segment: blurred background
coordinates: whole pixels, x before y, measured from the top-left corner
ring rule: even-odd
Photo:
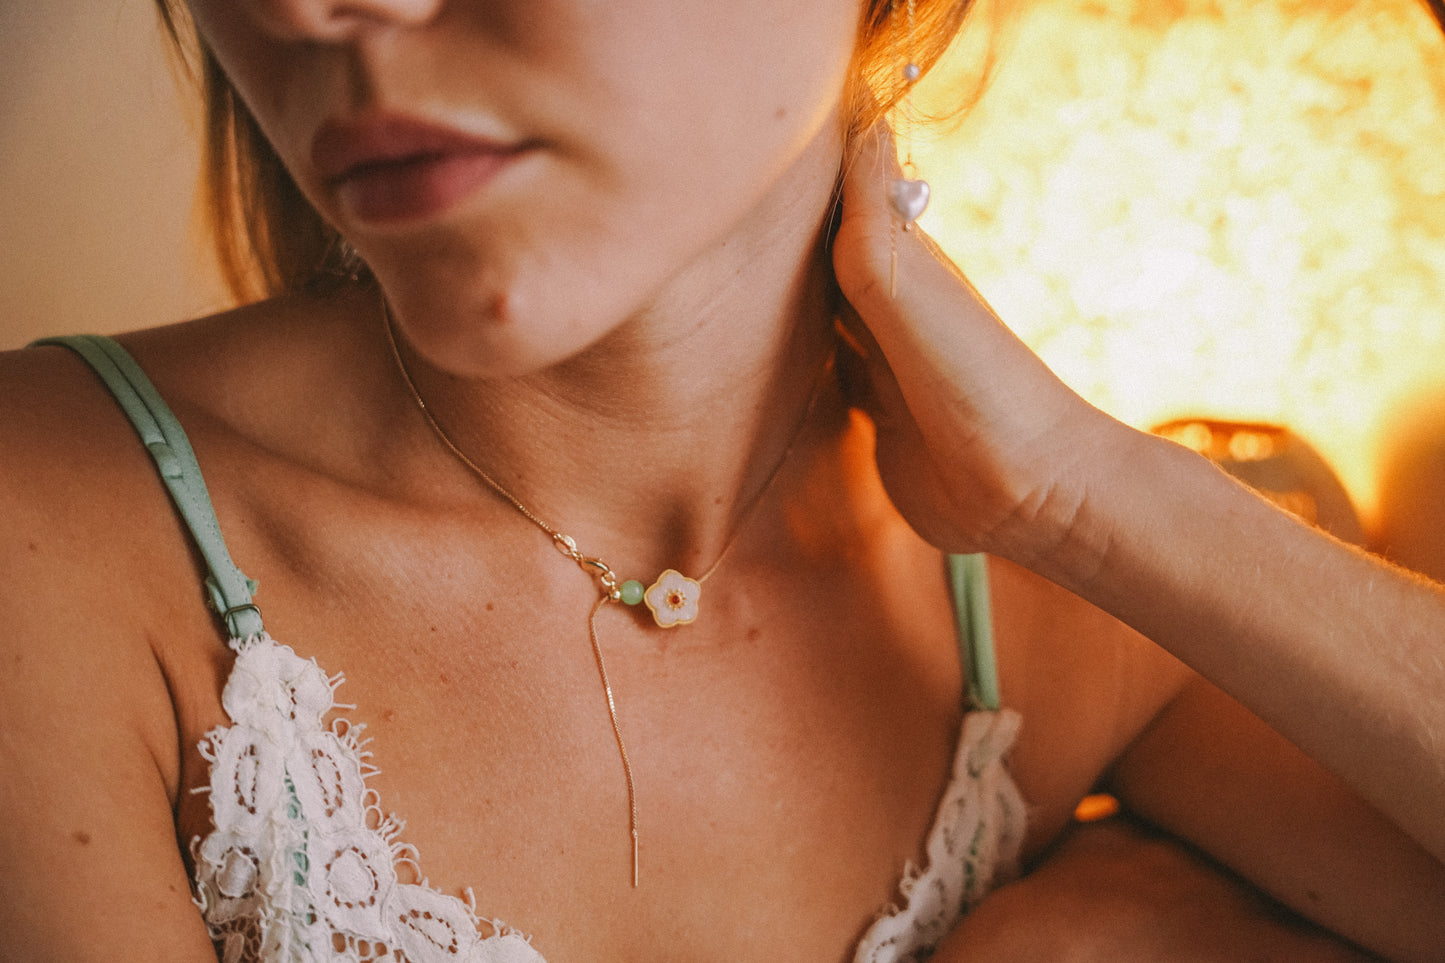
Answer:
[[[948,63],[916,93],[919,110],[938,113],[972,104],[949,124],[913,124],[913,154],[935,197],[923,221],[1005,319],[1060,375],[1097,405],[1142,428],[1157,429],[1213,457],[1300,514],[1445,579],[1445,154],[1445,39],[1420,0],[991,0]],[[178,320],[228,305],[194,217],[196,119],[164,50],[150,0],[0,0],[0,348],[17,347],[44,333],[124,330]],[[991,56],[996,66],[980,96],[980,64]]]
[[[218,309],[228,303],[191,214],[197,169],[198,117],[180,91],[149,0],[0,0],[0,348],[17,347],[42,334],[119,331],[173,321]]]
[[[923,221],[1005,319],[1072,386],[1105,410],[1143,429],[1170,422],[1170,435],[1258,479],[1249,462],[1286,460],[1297,478],[1320,478],[1317,451],[1342,483],[1361,522],[1359,538],[1445,578],[1445,399],[1445,36],[1420,0],[998,0],[996,16],[982,18],[970,44],[924,92],[924,111],[940,112],[976,83],[985,45],[999,61],[991,83],[959,122],[939,128],[915,124],[915,157],[934,188],[935,203]],[[1339,501],[1323,490],[1282,494],[1298,508]]]

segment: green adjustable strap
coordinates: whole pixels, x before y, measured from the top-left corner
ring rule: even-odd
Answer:
[[[227,549],[195,455],[183,429],[141,368],[117,342],[105,337],[90,335],[41,339],[33,345],[59,345],[74,351],[93,368],[127,415],[154,460],[165,483],[210,572],[205,581],[210,603],[221,616],[232,638],[243,639],[262,633],[262,615],[251,599],[258,585],[244,575],[232,560]]]
[[[968,673],[969,701],[971,708],[999,710],[1001,703],[994,648],[993,627],[986,560],[983,554],[947,555],[947,566],[955,616],[956,632],[962,662]]]

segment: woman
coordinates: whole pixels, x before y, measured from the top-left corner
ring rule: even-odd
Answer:
[[[43,347],[4,359],[5,516],[3,745],[7,943],[43,959],[206,959],[214,937],[224,959],[609,960],[757,958],[901,960],[929,953],[969,905],[1057,842],[1079,797],[1102,781],[1145,818],[1198,846],[1297,911],[1379,954],[1425,959],[1445,945],[1445,885],[1438,650],[1439,594],[1321,541],[1178,449],[1123,429],[1077,400],[1012,339],[918,231],[900,231],[884,185],[905,180],[874,116],[957,25],[957,4],[688,0],[192,0],[190,14],[238,103],[240,143],[260,156],[217,180],[254,207],[274,298],[223,315],[123,339],[194,445],[229,554],[260,589],[227,563],[178,437],[125,358],[98,350],[142,395],[128,399],[156,466],[103,389],[69,351]],[[309,268],[363,260],[363,280],[304,286]],[[999,560],[955,563],[953,599],[941,552],[985,552]],[[155,482],[156,467],[178,496],[189,534]],[[1365,604],[1380,611],[1361,632],[1342,628]],[[993,708],[991,634],[1006,708]],[[1314,762],[1256,719],[1240,701],[1320,760]],[[210,573],[216,618],[193,587]],[[968,922],[940,954],[968,951]]]

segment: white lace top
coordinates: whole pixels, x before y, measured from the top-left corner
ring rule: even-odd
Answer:
[[[193,843],[196,899],[224,962],[401,961],[408,963],[544,963],[543,950],[517,929],[481,914],[470,899],[443,894],[428,886],[416,852],[400,840],[402,825],[367,788],[368,756],[357,730],[341,717],[326,725],[339,681],[264,633],[233,645],[239,655],[222,696],[231,724],[209,732],[200,748],[209,763],[213,831]],[[1024,806],[1003,761],[1020,724],[1016,712],[976,710],[965,716],[951,776],[926,844],[927,866],[908,868],[900,885],[900,905],[882,911],[857,948],[855,963],[901,963],[924,958],[972,904],[1014,872],[1024,826]]]

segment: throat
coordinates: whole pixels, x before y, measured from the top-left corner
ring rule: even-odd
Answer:
[[[553,371],[526,384],[466,383],[442,375],[405,350],[387,312],[386,343],[414,415],[457,469],[451,473],[483,490],[545,536],[557,550],[595,580],[603,601],[645,606],[661,628],[689,624],[697,618],[702,588],[776,487],[798,448],[816,446],[818,416],[826,410],[836,419],[843,406],[832,377],[830,356],[813,347],[806,380],[776,372],[766,378],[719,380],[709,389],[709,403],[665,404],[654,417],[577,397],[577,380]],[[484,420],[461,418],[461,414],[486,412]]]

